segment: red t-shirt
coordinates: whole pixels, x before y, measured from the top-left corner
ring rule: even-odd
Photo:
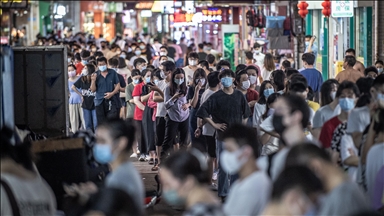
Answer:
[[[82,71],[85,66],[80,62],[75,65],[76,67],[76,73],[77,75],[81,75]]]
[[[249,88],[247,91],[246,96],[247,102],[250,102],[256,100],[257,102],[259,98],[259,94],[256,90],[252,89]],[[254,110],[253,108],[255,107],[250,107],[251,111],[252,115]]]
[[[321,131],[320,135],[319,140],[322,144],[323,148],[329,148],[331,147],[331,143],[334,131],[338,125],[342,123],[339,119],[337,115],[326,122],[324,124]]]
[[[141,96],[142,94],[142,88],[145,84],[146,83],[142,82],[141,83],[135,86],[133,91],[132,93],[132,97]],[[137,106],[135,106],[134,115],[134,120],[142,121],[143,115],[143,110],[142,110]],[[145,105],[146,105],[146,102],[141,102]],[[141,97],[139,100],[141,101]]]

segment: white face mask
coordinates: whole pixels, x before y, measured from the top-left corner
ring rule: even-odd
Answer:
[[[244,81],[242,83],[242,88],[246,90],[249,89],[250,85],[250,81],[248,80]]]
[[[160,56],[167,56],[167,53],[165,52],[160,52]]]
[[[85,69],[82,70],[82,75],[84,76],[88,75],[88,71]]]
[[[256,84],[257,80],[257,77],[252,75],[250,76],[249,77],[249,78],[251,85]]]
[[[189,64],[192,66],[196,66],[197,65],[197,61],[195,60],[189,60]]]
[[[201,79],[196,79],[195,81],[197,85],[199,82],[199,80],[202,86],[205,84],[205,79],[203,78]]]
[[[230,152],[226,150],[223,151],[220,156],[220,162],[223,168],[223,170],[229,174],[236,174],[246,162],[247,160],[247,158],[242,158],[238,159],[238,158],[242,153],[242,149],[240,149],[234,152]]]
[[[330,95],[333,100],[335,100],[336,94],[336,92],[331,92],[331,95]]]

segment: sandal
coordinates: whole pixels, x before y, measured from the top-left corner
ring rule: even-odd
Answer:
[[[150,158],[148,162],[149,165],[154,165],[154,159],[152,158]]]
[[[158,171],[159,169],[160,164],[156,164],[155,166],[151,168],[151,171]]]

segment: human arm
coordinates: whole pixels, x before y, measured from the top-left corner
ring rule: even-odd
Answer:
[[[359,163],[359,157],[356,155],[354,145],[352,142],[352,137],[349,135],[343,135],[343,136],[340,142],[340,156],[343,164],[347,166],[350,166],[357,167]]]
[[[364,144],[362,147],[361,158],[361,162],[364,166],[365,163],[366,165],[367,155],[370,149],[374,144],[374,141],[376,136],[376,132],[375,132],[373,127],[374,125],[372,122],[369,127],[369,128],[365,143]]]
[[[132,92],[130,88],[130,84],[129,86],[128,84],[125,90],[126,98],[126,102],[132,104],[134,103],[132,95]]]
[[[73,90],[79,95],[80,95],[80,96],[82,100],[83,103],[84,100],[83,95],[78,91],[75,85],[72,85],[71,88]]]
[[[155,92],[154,97],[154,102],[160,103],[164,102],[164,93],[161,91],[157,92]]]
[[[193,94],[192,99],[189,100],[189,102],[193,108],[196,108],[198,101],[199,97],[199,93],[202,87],[200,80],[199,82],[195,87],[193,92],[192,89],[194,88],[190,87],[189,92],[194,93]],[[191,93],[187,93],[189,94]]]
[[[164,103],[166,109],[170,109],[173,105],[175,105],[176,102],[178,98],[182,96],[182,95],[179,94],[179,92],[176,92],[175,95],[171,96],[170,93],[170,89],[168,86],[165,90],[164,95],[165,98],[164,99],[165,102]]]
[[[90,89],[92,92],[96,92],[97,88],[96,86],[96,82],[97,74],[95,73],[94,72],[91,76],[91,84]]]
[[[140,96],[134,96],[133,99],[134,104],[139,108],[139,109],[144,110],[145,108],[144,104],[140,101]]]
[[[204,122],[205,121],[208,123],[217,130],[224,131],[227,129],[227,125],[224,123],[215,123],[211,118],[207,117],[208,118],[204,118]]]

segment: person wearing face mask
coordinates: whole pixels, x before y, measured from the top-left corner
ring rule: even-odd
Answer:
[[[117,55],[119,55],[121,51],[121,49],[117,44],[113,43],[111,46],[110,50],[105,56],[108,60],[116,56]]]
[[[241,70],[236,73],[235,83],[236,85],[236,89],[243,93],[244,97],[245,96],[251,111],[251,115],[253,115],[253,113],[254,107],[259,98],[259,96],[258,92],[253,89],[250,88],[251,84],[247,73],[246,70]],[[248,118],[248,120],[247,124],[250,126],[254,125],[253,124],[252,122],[253,118]]]
[[[313,90],[315,94],[315,101],[319,102],[320,93],[320,89],[323,83],[323,78],[321,72],[314,68],[315,60],[315,55],[314,55],[310,53],[304,53],[302,57],[303,64],[305,69],[300,72],[307,80],[308,84]]]
[[[80,127],[84,128],[84,121],[82,107],[81,109],[82,103],[82,97],[78,94],[72,89],[72,85],[81,77],[77,75],[76,74],[76,66],[74,65],[69,65],[68,68],[68,87],[70,96],[69,99],[69,112],[71,127],[71,131],[72,133],[76,133],[80,128]],[[77,89],[77,91],[82,91],[79,89]]]
[[[161,45],[160,50],[159,55],[161,56],[153,61],[153,66],[156,68],[160,67],[161,63],[161,58],[162,56],[166,56],[167,58],[167,60],[174,62],[174,60],[170,57],[168,55],[168,48],[166,46],[162,46]]]
[[[379,74],[378,69],[377,71],[376,67],[372,66],[368,67],[364,70],[364,73],[365,77],[369,77],[373,79],[375,79]]]
[[[356,60],[354,56],[345,56],[344,62],[343,66],[344,70],[338,73],[335,79],[340,83],[344,81],[350,81],[356,83],[356,82],[359,78],[364,77],[364,70],[361,74],[358,70],[354,69],[354,65],[356,64]]]
[[[210,96],[208,100],[201,105],[196,115],[215,128],[216,132],[216,139],[217,151],[220,155],[223,149],[223,136],[227,128],[232,125],[238,123],[246,124],[251,112],[246,99],[241,92],[233,88],[234,77],[235,75],[233,71],[228,69],[226,69],[220,72],[219,76],[223,89]],[[236,177],[228,174],[222,170],[221,166],[219,163],[218,184],[218,194],[224,201],[229,191],[229,180],[233,183]],[[219,162],[220,158],[218,158]]]
[[[145,161],[149,161],[149,157],[148,152],[149,150],[147,145],[145,139],[143,128],[143,122],[142,124],[144,110],[146,106],[147,103],[143,100],[143,92],[148,92],[147,87],[146,85],[151,82],[151,72],[149,69],[145,69],[141,71],[141,75],[143,82],[139,83],[141,84],[136,85],[132,93],[133,100],[136,106],[135,108],[134,115],[134,120],[137,130],[137,140],[140,153],[139,161],[143,162]]]
[[[337,91],[336,96],[338,98],[339,104],[341,111],[339,115],[332,118],[324,123],[318,140],[322,143],[322,147],[326,149],[332,149],[333,160],[341,166],[340,155],[340,148],[342,140],[346,134],[345,131],[347,125],[346,125],[350,111],[354,108],[357,100],[360,95],[358,87],[354,83],[347,81],[343,81],[340,85]],[[348,141],[349,139],[350,135],[348,135]]]
[[[209,176],[207,172],[207,167],[204,154],[193,148],[189,151],[180,151],[173,154],[164,162],[161,170],[160,171],[160,178],[162,185],[162,196],[169,205],[174,206],[183,207],[186,211],[181,215],[224,215],[220,203],[214,195],[212,194],[207,185],[209,182]]]
[[[260,157],[257,162],[260,168],[267,172],[272,179],[276,180],[281,171],[283,170],[286,156],[292,146],[296,145],[308,140],[304,131],[308,124],[310,115],[309,108],[307,104],[303,98],[294,94],[290,94],[288,95],[283,95],[277,99],[274,105],[274,114],[267,118],[260,126],[260,129],[273,136],[280,138],[280,142],[279,151],[276,153],[268,156]],[[272,121],[272,127],[264,126],[264,122],[268,121],[269,117]]]
[[[134,60],[140,59],[138,58],[145,60],[143,61],[147,62],[146,57],[142,55],[142,53],[140,47],[136,47],[136,49],[134,51],[135,56],[131,57],[130,62],[130,64],[134,66],[134,68],[136,68],[137,69],[134,63],[136,61]]]
[[[90,50],[92,57],[97,51],[97,46],[94,44],[91,45],[89,50]]]
[[[270,135],[270,134],[266,133],[259,129],[258,134],[258,135],[262,144],[262,148],[261,153],[262,156],[271,155],[278,151],[279,149],[279,139],[276,137]],[[273,93],[267,98],[265,111],[261,116],[259,125],[261,125],[266,119],[274,114],[276,100],[282,95],[278,93]]]
[[[189,129],[192,145],[196,144],[196,140],[200,140],[200,144],[204,142],[200,139],[196,138],[194,135],[195,131],[197,128],[197,118],[196,114],[198,109],[200,106],[200,101],[201,97],[205,90],[206,83],[207,77],[205,72],[203,69],[199,68],[194,72],[193,79],[194,80],[193,84],[189,87],[188,92],[187,99],[191,105],[190,115],[189,120]]]
[[[162,157],[164,156],[164,152],[166,152],[172,147],[164,143],[164,139],[166,130],[166,120],[165,118],[167,114],[167,110],[164,103],[164,94],[165,90],[171,81],[172,77],[172,73],[176,68],[174,62],[170,61],[166,61],[161,64],[162,68],[159,75],[161,79],[156,85],[162,92],[155,92],[153,99],[157,103],[156,118],[156,151],[158,158],[158,162],[154,164],[152,171],[158,171],[161,161]]]
[[[245,58],[246,63],[245,61],[246,66],[252,66],[258,69],[255,69],[259,72],[260,71],[260,67],[256,64],[255,63],[256,60],[254,59],[253,55],[254,55],[251,51],[247,51],[246,53],[245,51],[246,60]]]
[[[305,38],[305,49],[304,53],[309,53],[314,55],[315,57],[314,63],[314,67],[316,67],[316,63],[318,51],[318,48],[316,44],[315,45],[316,36],[306,35]]]
[[[255,44],[254,42],[253,53],[253,59],[257,60],[256,61],[256,66],[257,64],[259,68],[263,68],[264,66],[264,61],[265,55],[261,52],[262,48],[261,45],[256,42]]]
[[[292,166],[284,169],[275,182],[274,182],[270,200],[267,206],[264,210],[261,215],[265,216],[272,215],[285,215],[289,216],[300,215],[308,215],[313,214],[316,209],[316,203],[320,201],[320,196],[323,192],[324,186],[319,178],[308,168],[304,166]]]
[[[116,71],[112,69],[108,69],[107,64],[107,59],[104,57],[99,57],[97,60],[98,68],[99,70],[95,73],[91,75],[91,86],[90,88],[92,92],[96,92],[95,101],[96,112],[98,124],[104,121],[108,118],[114,118],[119,116],[119,101],[114,96],[120,92],[120,82]]]
[[[87,130],[91,130],[95,131],[97,126],[97,119],[95,107],[94,103],[95,93],[90,90],[91,82],[91,76],[96,70],[95,66],[91,64],[87,64],[83,69],[82,71],[82,75],[81,79],[79,79],[71,86],[72,90],[76,92],[77,94],[81,96],[82,100],[82,108],[84,119],[85,129]],[[77,90],[80,89],[80,91]]]
[[[186,79],[187,85],[192,85],[193,83],[193,76],[195,71],[196,71],[198,63],[199,57],[197,53],[195,52],[191,52],[190,54],[189,52],[188,59],[189,65],[186,66],[182,69],[184,70],[186,75]]]
[[[250,65],[245,68],[245,69],[247,72],[250,82],[251,85],[250,88],[255,90],[258,91],[260,90],[260,85],[263,81],[262,77],[260,75],[260,70],[259,68],[252,65]]]
[[[239,178],[231,187],[229,194],[224,205],[224,212],[228,215],[258,215],[265,207],[269,198],[272,187],[272,183],[267,174],[259,169],[256,164],[256,160],[260,154],[260,144],[258,141],[256,131],[252,128],[239,124],[235,124],[228,128],[223,136],[224,142],[224,149],[220,156],[220,162],[224,171],[230,174],[238,174]]]
[[[383,69],[384,67],[384,61],[380,60],[377,60],[375,63],[375,67],[377,68],[378,72],[379,75],[384,73]]]
[[[200,61],[198,63],[198,68],[200,68],[204,70],[206,75],[208,75],[211,71],[210,67],[209,69],[209,65],[208,61],[204,60]]]
[[[327,151],[316,146],[310,143],[305,143],[295,146],[290,150],[286,158],[286,167],[301,166],[305,166],[312,170],[319,179],[321,180],[324,187],[325,196],[321,198],[319,205],[314,215],[351,215],[357,212],[370,209],[369,203],[365,195],[357,184],[351,181],[342,169],[335,165]]]
[[[336,97],[336,93],[339,85],[338,81],[334,79],[330,79],[325,81],[321,87],[320,94],[321,95],[320,102],[321,108],[318,109],[315,114],[313,120],[313,124],[312,133],[315,139],[319,139],[320,133],[323,126],[325,122],[329,120],[335,116],[339,115],[341,111],[338,100]]]
[[[255,104],[252,118],[253,118],[252,122],[254,128],[258,128],[259,130],[259,125],[261,124],[262,120],[262,115],[265,113],[266,109],[266,105],[267,99],[270,95],[274,93],[275,91],[274,87],[270,81],[265,81],[261,84],[260,89],[260,93],[259,98],[256,104]]]
[[[93,154],[96,160],[97,161],[102,164],[109,164],[112,170],[106,178],[105,183],[105,188],[116,188],[124,191],[135,198],[134,201],[136,205],[140,207],[142,213],[144,210],[144,186],[140,174],[129,160],[129,153],[135,141],[135,134],[136,130],[133,124],[120,119],[110,119],[99,125],[96,131],[96,143],[93,148]]]
[[[164,104],[167,111],[167,114],[165,118],[166,122],[165,131],[165,135],[163,143],[163,147],[166,146],[172,146],[175,138],[178,133],[180,134],[180,146],[186,147],[188,143],[188,132],[189,126],[188,121],[190,113],[190,105],[187,100],[188,90],[185,81],[185,73],[182,68],[177,68],[172,74],[172,78],[170,84],[165,88],[164,95]]]
[[[82,70],[88,62],[90,56],[90,52],[87,50],[83,50],[80,54],[80,60],[76,65],[76,73],[77,75],[81,75],[82,71]]]

